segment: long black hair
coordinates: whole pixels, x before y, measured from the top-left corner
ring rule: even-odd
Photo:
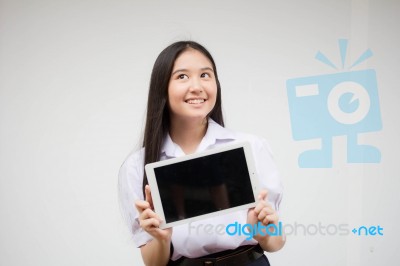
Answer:
[[[168,103],[168,87],[174,64],[178,56],[187,49],[194,49],[200,52],[211,61],[216,81],[217,89],[217,96],[215,106],[207,116],[222,126],[224,126],[221,102],[221,89],[218,77],[215,63],[210,53],[201,45],[192,41],[179,41],[170,45],[161,52],[157,58],[154,64],[151,76],[147,104],[147,109],[146,122],[143,141],[143,146],[145,149],[144,165],[154,162],[159,161],[163,141],[165,136],[168,132],[170,125]],[[143,184],[143,193],[145,196],[144,188],[148,183],[145,171],[144,173]]]

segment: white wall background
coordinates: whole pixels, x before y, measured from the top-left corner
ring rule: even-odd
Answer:
[[[384,236],[289,236],[284,250],[268,256],[273,265],[396,265],[400,259],[398,251],[399,191],[400,185],[398,169],[400,94],[398,79],[400,68],[400,33],[400,2],[396,0],[218,1],[145,1],[77,0],[62,1],[40,0],[0,0],[0,265],[142,265],[139,250],[133,246],[120,216],[117,197],[117,174],[120,165],[131,150],[138,147],[143,123],[147,91],[152,65],[159,52],[170,43],[182,39],[192,39],[205,45],[215,57],[222,85],[224,110],[228,127],[266,137],[270,142],[284,181],[284,220],[289,223],[319,224],[380,225],[384,228]],[[354,59],[369,47],[375,54],[356,69],[374,68],[377,73],[383,127],[382,131],[363,135],[361,141],[377,146],[382,152],[381,164],[346,164],[346,138],[334,138],[333,168],[305,169],[297,166],[297,154],[313,145],[313,141],[297,142],[292,139],[285,82],[288,78],[334,73],[331,69],[313,58],[319,49],[338,63],[339,57],[337,42],[339,38],[349,39],[350,49],[349,59]]]

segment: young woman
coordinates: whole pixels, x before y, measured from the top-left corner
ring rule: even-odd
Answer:
[[[273,252],[282,248],[285,241],[283,236],[274,236],[258,234],[248,241],[244,235],[196,234],[186,224],[163,230],[159,228],[160,219],[153,209],[151,193],[144,170],[145,164],[198,152],[231,142],[246,140],[251,143],[258,179],[263,188],[259,196],[257,206],[247,211],[241,211],[191,223],[194,228],[197,224],[227,225],[233,222],[244,224],[256,224],[260,222],[264,225],[273,224],[278,225],[278,212],[282,194],[282,185],[268,145],[265,140],[255,136],[231,131],[224,127],[221,103],[221,89],[214,60],[208,51],[200,44],[190,41],[175,42],[163,50],[155,62],[151,77],[148,99],[146,123],[142,149],[130,155],[120,169],[119,183],[121,203],[132,233],[136,246],[140,247],[143,261],[148,265],[270,265],[263,251]]]

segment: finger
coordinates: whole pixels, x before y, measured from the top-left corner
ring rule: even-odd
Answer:
[[[271,207],[269,206],[267,206],[263,208],[258,215],[258,220],[263,221],[266,216],[272,215],[276,214],[275,210]]]
[[[144,220],[152,218],[156,219],[160,221],[161,221],[161,220],[157,214],[152,210],[149,208],[146,209],[140,214],[139,218],[140,220]]]
[[[268,205],[264,207],[264,212],[265,210],[266,215],[270,215],[275,213],[275,211],[271,206],[267,204]]]
[[[139,213],[140,213],[144,212],[142,211],[148,208],[150,208],[150,204],[146,201],[141,200],[137,200],[136,202],[135,200],[135,206]]]
[[[278,218],[276,214],[271,214],[273,215],[268,215],[263,219],[262,223],[266,225],[272,223],[277,223]]]
[[[148,218],[150,219],[140,220],[140,225],[144,230],[148,231],[153,228],[157,228],[159,227],[161,222],[158,219],[154,218]]]
[[[264,207],[257,216],[257,218],[259,221],[263,221],[264,219],[267,215],[267,212]]]
[[[267,206],[268,206],[267,202],[263,201],[260,201],[260,203],[259,201],[254,209],[254,212],[258,215],[261,211],[261,210]]]
[[[255,208],[255,211],[258,215],[262,209],[263,208],[267,207],[271,207],[272,210],[271,204],[268,201],[264,200],[260,201],[259,201]]]
[[[258,196],[258,200],[265,200],[267,196],[268,192],[266,189],[262,189]]]
[[[151,186],[147,185],[145,187],[145,198],[147,202],[149,202],[151,208],[154,209],[152,198],[151,193],[150,187]]]

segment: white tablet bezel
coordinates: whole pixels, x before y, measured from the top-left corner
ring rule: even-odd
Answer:
[[[150,185],[153,203],[155,212],[162,220],[160,227],[162,229],[184,224],[195,221],[207,218],[225,214],[240,210],[247,209],[255,207],[259,189],[259,183],[256,176],[256,172],[251,146],[249,142],[233,142],[235,143],[226,144],[198,153],[165,160],[145,165],[145,169],[149,185]],[[218,153],[235,149],[243,148],[249,174],[253,194],[255,201],[251,203],[246,204],[226,209],[209,213],[168,223],[165,222],[165,217],[159,192],[159,189],[156,181],[154,168],[160,167],[193,159]]]

